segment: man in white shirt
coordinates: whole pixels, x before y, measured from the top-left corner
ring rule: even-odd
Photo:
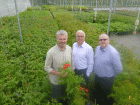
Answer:
[[[90,45],[85,42],[85,34],[82,30],[78,30],[76,33],[76,38],[77,42],[74,43],[72,48],[73,52],[74,66],[75,64],[75,70],[74,70],[76,75],[82,75],[83,73],[83,78],[84,78],[87,85],[88,85],[88,80],[91,73],[93,69],[93,65],[94,63],[93,61],[94,57],[93,59],[94,54],[93,49]]]

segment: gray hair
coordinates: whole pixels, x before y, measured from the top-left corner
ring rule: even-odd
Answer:
[[[102,34],[98,37],[103,37],[109,39],[109,36],[105,33]]]
[[[83,33],[85,38],[85,34],[82,30],[78,30],[76,33],[76,36],[78,32]]]
[[[58,34],[63,35],[65,35],[66,34],[68,38],[68,33],[64,30],[59,30],[58,32],[57,30],[56,37],[57,39],[58,35]]]

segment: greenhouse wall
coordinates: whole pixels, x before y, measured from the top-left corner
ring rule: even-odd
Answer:
[[[0,0],[0,17],[7,16],[11,16],[16,14],[15,5],[15,0]],[[22,12],[26,10],[28,8],[26,7],[31,7],[31,3],[30,0],[16,0],[17,8],[18,12]]]

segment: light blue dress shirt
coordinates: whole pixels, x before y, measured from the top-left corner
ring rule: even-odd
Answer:
[[[108,45],[105,49],[101,49],[101,47],[100,46],[96,47],[95,51],[94,62],[94,67],[93,71],[97,76],[102,77],[112,77],[120,73],[121,73],[122,69],[123,69],[122,66],[120,59],[120,56],[118,52],[114,47],[109,44]]]
[[[87,70],[86,75],[89,76],[93,70],[94,59],[94,55],[93,48],[88,44],[84,41],[82,45],[79,47],[78,48],[78,43],[76,42],[74,43],[72,48],[73,52],[73,56],[75,68],[78,69],[83,69],[87,68]]]

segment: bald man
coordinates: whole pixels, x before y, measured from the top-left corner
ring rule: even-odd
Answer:
[[[96,95],[97,103],[99,103],[101,105],[112,105],[107,97],[111,92],[111,90],[114,80],[114,76],[121,73],[122,69],[122,66],[119,53],[118,52],[114,47],[109,44],[110,42],[109,36],[106,34],[101,34],[99,37],[99,42],[100,46],[97,46],[95,50],[94,62],[94,66],[95,80],[94,79],[95,83],[95,87],[96,93],[95,91]]]

